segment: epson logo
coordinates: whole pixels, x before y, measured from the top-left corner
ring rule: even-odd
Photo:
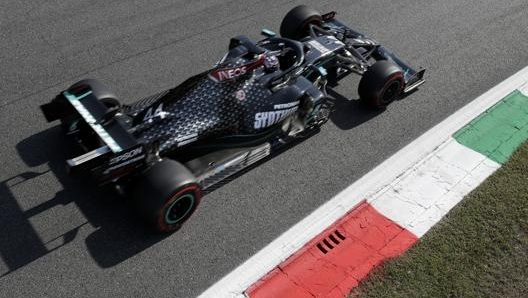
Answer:
[[[118,156],[111,159],[110,158],[109,165],[113,165],[123,161],[125,161],[134,157],[142,153],[143,149],[142,147],[139,147],[135,149]]]

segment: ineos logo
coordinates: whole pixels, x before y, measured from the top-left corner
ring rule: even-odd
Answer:
[[[252,70],[258,68],[264,64],[265,56],[266,55],[262,54],[257,57],[257,59],[248,63],[234,67],[228,68],[217,69],[209,73],[209,77],[216,82],[220,82],[232,80],[244,75],[248,73]]]
[[[229,69],[222,69],[211,73],[211,75],[214,79],[218,81],[222,81],[234,79],[247,73],[247,66],[242,66],[240,67]]]

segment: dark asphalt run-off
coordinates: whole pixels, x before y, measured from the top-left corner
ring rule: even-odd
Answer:
[[[356,79],[345,79],[334,89],[338,108],[321,132],[206,196],[195,215],[179,232],[166,237],[149,234],[136,219],[126,201],[66,176],[63,159],[69,154],[58,126],[46,122],[38,107],[81,78],[99,78],[128,103],[176,85],[188,77],[211,67],[226,51],[230,37],[243,34],[256,39],[263,26],[277,31],[283,15],[300,1],[168,1],[72,1],[54,0],[43,3],[8,1],[0,5],[0,226],[0,292],[3,297],[108,297],[120,296],[195,297],[315,209],[424,132],[479,95],[528,64],[528,3],[524,1],[401,1],[305,1],[322,12],[337,10],[339,19],[386,45],[412,65],[427,68],[426,83],[419,90],[380,113],[369,111],[357,104]]]

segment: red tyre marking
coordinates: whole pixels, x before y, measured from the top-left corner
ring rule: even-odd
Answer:
[[[201,190],[198,185],[192,184],[185,187],[172,196],[164,202],[163,208],[159,212],[157,218],[157,224],[158,228],[162,231],[170,231],[178,228],[178,226],[170,226],[165,223],[165,216],[166,208],[173,202],[182,195],[187,192],[191,190],[194,194],[195,200],[195,205],[198,204],[202,196]]]
[[[380,93],[387,88],[390,83],[392,83],[393,79],[394,78],[396,77],[400,79],[400,88],[399,93],[402,90],[405,83],[404,82],[403,74],[399,73],[398,73],[391,75],[387,80],[387,81],[384,85],[380,91]]]
[[[395,73],[388,78],[386,83],[384,85],[376,95],[376,104],[371,103],[371,106],[377,106],[382,107],[381,97],[382,95],[381,93],[385,90],[392,81],[393,78],[398,77],[400,80],[400,89],[398,93],[399,94],[403,88],[404,84],[405,84],[403,74],[401,73]],[[383,107],[387,106],[383,104]]]

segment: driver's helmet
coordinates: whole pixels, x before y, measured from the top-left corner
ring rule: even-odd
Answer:
[[[279,61],[277,57],[273,55],[266,54],[264,60],[264,68],[266,72],[271,73],[276,71],[279,70],[280,66],[280,65]]]

